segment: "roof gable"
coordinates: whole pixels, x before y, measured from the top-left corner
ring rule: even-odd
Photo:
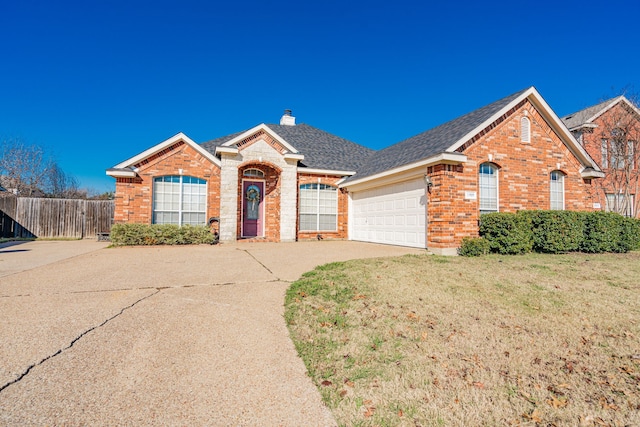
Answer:
[[[607,100],[595,105],[565,116],[561,119],[569,129],[573,131],[583,127],[594,127],[594,121],[619,103],[623,103],[638,115],[640,116],[640,111],[632,102],[622,95]]]
[[[220,160],[184,134],[181,132],[172,137],[114,166],[106,171],[107,175],[118,177],[132,177],[136,175],[136,165],[151,157],[180,143],[183,143],[190,146],[203,156],[219,167],[221,164]]]
[[[287,152],[297,154],[298,150],[270,129],[265,124],[261,124],[239,134],[227,141],[221,144],[222,147],[230,147],[234,146],[240,149],[245,145],[257,139],[262,135],[268,133],[274,140],[274,148],[282,154]]]

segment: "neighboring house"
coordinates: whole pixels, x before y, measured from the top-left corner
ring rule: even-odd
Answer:
[[[609,211],[614,211],[629,216],[636,217],[640,215],[638,207],[640,203],[637,196],[640,189],[640,171],[638,163],[640,152],[640,110],[624,96],[619,96],[561,118],[577,140],[600,166],[606,174],[605,179],[599,181],[595,188],[595,195],[596,207]]]
[[[375,151],[305,124],[297,124],[288,110],[277,125],[261,124],[246,131],[198,144],[181,133],[107,170],[107,174],[116,178],[116,222],[203,224],[212,216],[220,219],[220,240],[255,239],[270,241],[289,241],[320,238],[336,238],[426,248],[436,253],[455,254],[464,236],[477,236],[480,214],[484,212],[514,212],[521,209],[555,209],[592,210],[594,205],[592,179],[605,176],[600,169],[533,86],[416,136],[379,151]]]

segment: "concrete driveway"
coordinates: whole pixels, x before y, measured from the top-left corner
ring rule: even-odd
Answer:
[[[242,243],[213,246],[106,248],[106,244],[92,241],[38,241],[13,245],[0,245],[0,425],[140,425],[331,426],[336,424],[309,378],[290,340],[283,318],[284,294],[291,281],[320,264],[348,259],[420,253],[424,250],[352,242]]]

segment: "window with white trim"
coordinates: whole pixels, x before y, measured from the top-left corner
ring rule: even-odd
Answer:
[[[522,117],[521,120],[521,141],[524,142],[530,142],[530,120],[526,117]]]
[[[608,168],[609,160],[608,162],[609,153],[608,144],[608,140],[606,139],[601,139],[601,157],[602,155],[601,167],[604,169]]]
[[[153,224],[202,225],[206,224],[206,205],[207,185],[205,180],[189,176],[164,176],[154,178],[153,183]]]
[[[606,193],[606,212],[615,212],[619,213],[628,217],[634,217],[634,207],[635,195],[631,194],[627,195],[618,193]]]
[[[626,140],[626,135],[619,129],[615,129],[611,132],[613,137],[610,140],[605,138],[601,139],[601,149],[602,161],[601,168],[627,169],[625,168],[634,169],[635,167],[635,154],[634,150],[636,143],[632,140]]]
[[[480,212],[481,214],[485,213],[496,212],[498,211],[498,170],[496,166],[490,163],[484,163],[480,165],[479,172],[479,192]]]
[[[300,185],[300,202],[299,217],[300,231],[337,231],[337,216],[338,196],[337,188],[325,184],[313,183]]]
[[[560,171],[552,171],[550,174],[550,210],[564,210],[564,174]]]

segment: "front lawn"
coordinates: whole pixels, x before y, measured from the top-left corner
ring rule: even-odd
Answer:
[[[465,257],[411,256],[328,264],[308,273],[292,285],[287,294],[285,315],[294,343],[311,376],[340,425],[349,426],[600,425],[640,425],[640,252],[624,254],[586,255],[587,254]]]

